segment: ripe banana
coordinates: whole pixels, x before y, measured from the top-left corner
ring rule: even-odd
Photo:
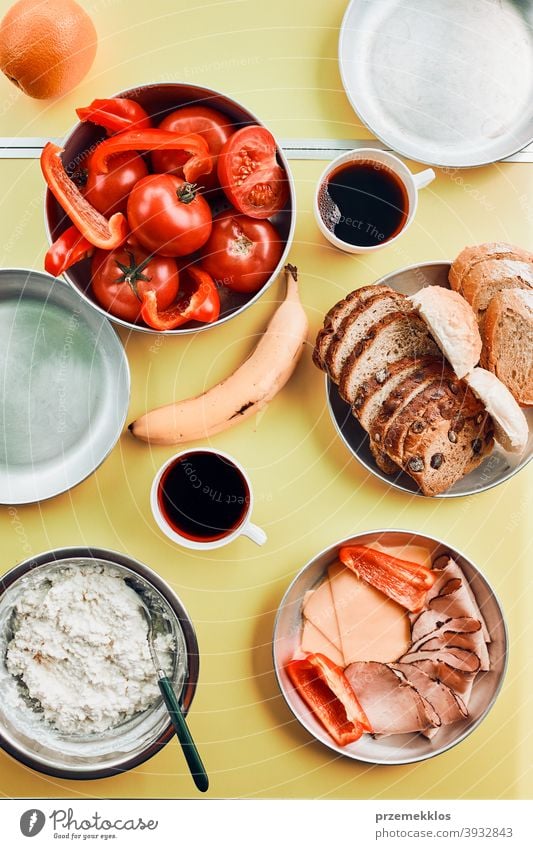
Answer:
[[[154,409],[132,423],[129,428],[134,436],[149,443],[171,445],[202,439],[227,429],[259,412],[280,390],[290,378],[302,353],[307,336],[308,322],[299,297],[297,279],[297,268],[288,264],[285,269],[287,284],[286,297],[274,314],[265,332],[251,355],[230,376],[201,395]]]

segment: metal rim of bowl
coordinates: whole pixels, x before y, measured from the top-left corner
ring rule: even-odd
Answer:
[[[169,336],[182,336],[203,332],[215,327],[221,326],[256,303],[273,284],[278,277],[285,264],[294,239],[296,223],[296,194],[294,180],[287,158],[281,147],[276,143],[278,157],[282,163],[287,176],[291,206],[289,231],[281,258],[269,279],[246,303],[214,322],[190,328],[186,327],[162,331],[139,324],[132,323],[111,315],[81,290],[71,278],[67,271],[62,274],[63,278],[79,297],[111,322],[132,331]],[[267,128],[248,108],[233,98],[214,89],[194,84],[195,88],[203,92],[209,97],[215,96],[227,98],[237,107],[250,115],[251,119],[260,126]],[[162,85],[185,86],[191,84],[183,82],[173,82],[171,83],[143,83],[112,95],[112,97],[123,97],[140,89],[151,89]],[[50,246],[53,240],[46,210],[46,199],[50,190],[46,186],[44,196],[44,219],[46,236]],[[80,126],[81,122],[76,122],[64,137],[62,143],[64,148]]]
[[[328,389],[330,382],[329,376],[325,375],[325,391],[328,411],[337,434],[357,462],[377,479],[399,491],[418,498],[445,499],[468,497],[488,491],[508,481],[525,468],[533,458],[533,453],[525,458],[522,463],[505,474],[501,479],[487,483],[481,488],[467,490],[463,492],[454,492],[446,491],[434,496],[426,496],[419,489],[413,490],[408,489],[402,484],[397,482],[396,478],[386,476],[379,471],[376,466],[368,463],[355,451],[346,437],[335,416],[331,403]],[[447,260],[438,260],[411,264],[384,275],[374,282],[373,286],[388,284],[391,279],[399,274],[424,268],[443,265],[450,266],[451,262]]]
[[[458,745],[473,733],[485,719],[497,700],[503,685],[508,666],[509,644],[509,637],[507,625],[500,600],[486,576],[471,560],[458,549],[439,539],[428,534],[422,534],[408,529],[392,528],[384,528],[370,530],[346,537],[327,546],[309,560],[297,573],[285,591],[277,610],[274,623],[272,646],[272,656],[274,671],[278,686],[286,705],[300,725],[312,736],[315,741],[322,744],[337,754],[354,761],[392,767],[423,762],[446,752]],[[296,711],[287,698],[278,667],[275,651],[276,635],[282,610],[291,591],[304,572],[310,568],[320,558],[334,552],[343,545],[352,543],[370,534],[378,536],[397,533],[406,534],[412,537],[413,541],[428,540],[449,550],[452,555],[458,555],[479,575],[489,589],[499,611],[504,635],[504,660],[500,678],[494,693],[484,710],[476,720],[455,739],[440,749],[421,757],[407,758],[392,763],[388,761],[342,753],[330,742],[317,738],[313,730]]]
[[[199,676],[199,649],[193,622],[181,600],[169,585],[157,573],[140,561],[116,551],[94,547],[64,547],[39,554],[16,565],[0,578],[0,597],[18,580],[36,568],[71,558],[83,558],[100,560],[129,569],[143,578],[157,590],[169,605],[176,617],[182,630],[187,652],[188,668],[180,699],[183,715],[187,715],[194,697]],[[0,727],[0,747],[17,761],[30,768],[44,774],[63,779],[90,780],[110,777],[124,773],[144,763],[158,753],[176,735],[170,719],[165,729],[142,753],[125,760],[120,767],[109,767],[102,769],[68,770],[51,767],[21,753],[4,738]]]
[[[125,406],[124,413],[121,419],[120,426],[117,430],[116,436],[108,449],[94,468],[66,488],[60,488],[47,496],[39,498],[39,502],[44,502],[70,491],[91,477],[111,454],[120,438],[128,416],[129,403],[131,396],[131,372],[128,359],[122,342],[118,333],[106,314],[102,313],[103,318],[105,318],[110,329],[115,336],[120,350],[121,361],[125,376],[128,402]],[[51,285],[59,282],[61,286],[66,286],[72,291],[73,287],[66,281],[62,279],[57,279],[44,270],[38,270],[21,267],[0,268],[0,275],[12,273],[24,273],[27,277],[36,274],[50,279]],[[35,501],[19,500],[3,501],[0,497],[0,505],[7,506],[18,506],[36,503]]]
[[[365,127],[380,141],[389,148],[391,143],[389,139],[377,133],[368,119],[361,104],[353,97],[347,80],[341,55],[343,40],[346,36],[347,23],[352,7],[358,0],[350,0],[344,14],[340,27],[337,48],[337,60],[343,88],[352,108]],[[424,164],[440,168],[465,169],[482,167],[499,162],[518,153],[528,146],[533,140],[530,136],[524,143],[514,147],[497,159],[481,159],[462,164],[452,163],[443,161],[439,162],[420,156],[408,151],[395,143],[392,150],[405,158]]]

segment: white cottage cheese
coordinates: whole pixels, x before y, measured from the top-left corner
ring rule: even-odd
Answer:
[[[12,639],[7,648],[7,667],[10,673],[22,679],[31,697],[40,703],[46,720],[66,734],[102,732],[150,706],[159,695],[155,670],[151,659],[147,637],[147,627],[136,592],[128,587],[119,573],[103,566],[67,567],[51,575],[50,580],[28,588],[17,601]],[[172,645],[172,637],[157,636],[156,648],[164,654]]]

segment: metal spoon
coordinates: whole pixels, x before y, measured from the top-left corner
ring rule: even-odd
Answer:
[[[148,625],[148,640],[152,661],[157,672],[159,688],[192,776],[196,786],[202,792],[206,792],[209,786],[209,781],[206,771],[185,720],[171,682],[163,669],[154,644],[154,622],[150,611],[139,593],[137,592],[144,617]]]

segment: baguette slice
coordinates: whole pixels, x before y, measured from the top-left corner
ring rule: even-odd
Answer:
[[[475,394],[480,398],[493,420],[496,439],[506,451],[520,452],[525,449],[529,437],[528,424],[523,412],[509,390],[493,373],[477,367],[467,378],[468,383]]]
[[[505,243],[495,242],[473,246],[469,246],[463,249],[451,265],[449,276],[449,282],[452,289],[463,295],[463,280],[478,263],[491,259],[497,260],[504,259],[516,260],[524,262],[533,262],[533,254],[519,247]]]
[[[352,352],[362,346],[370,329],[380,320],[395,311],[408,312],[414,309],[406,296],[393,292],[381,291],[381,287],[376,287],[376,293],[354,308],[344,321],[330,343],[325,360],[330,377],[337,384],[345,362]]]
[[[409,298],[427,325],[432,335],[459,378],[463,378],[478,364],[482,347],[482,342],[475,314],[469,304],[459,293],[441,286],[426,286]]]
[[[353,404],[360,388],[378,369],[406,357],[418,358],[429,354],[438,356],[439,352],[437,345],[431,337],[423,321],[416,314],[408,314],[398,311],[385,317],[372,327],[364,341],[348,358],[342,370],[339,385],[340,394],[349,404]]]
[[[491,300],[486,312],[484,326],[484,347],[482,357],[482,365],[497,376],[509,389],[518,403],[528,406],[533,405],[533,290],[513,289],[498,292]]]

